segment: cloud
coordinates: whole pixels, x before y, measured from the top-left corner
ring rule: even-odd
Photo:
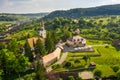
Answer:
[[[112,0],[112,2],[116,3],[120,3],[120,0]]]
[[[110,4],[120,4],[120,0],[0,0],[0,12],[7,12],[18,13],[22,13],[37,12],[47,12],[57,10],[62,10],[74,8],[86,7],[90,7],[103,5]]]
[[[104,0],[106,1],[102,0],[102,2],[104,5],[111,4],[120,4],[120,0]]]

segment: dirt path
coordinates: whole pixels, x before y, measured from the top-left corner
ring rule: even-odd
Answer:
[[[65,60],[67,56],[68,52],[63,52],[61,58],[54,64],[62,64]]]

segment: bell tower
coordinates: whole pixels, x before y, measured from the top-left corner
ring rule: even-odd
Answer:
[[[40,28],[39,34],[42,38],[46,38],[46,31],[44,27],[44,21],[42,20],[40,24],[41,27]]]

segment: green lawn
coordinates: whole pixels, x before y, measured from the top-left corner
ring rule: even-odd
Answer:
[[[90,57],[90,61],[92,62],[92,61],[96,63],[97,64],[96,68],[101,70],[103,74],[102,73],[102,77],[107,77],[111,75],[115,75],[115,73],[111,68],[111,66],[115,65],[119,65],[120,67],[120,49],[119,51],[114,47],[109,44],[107,48],[106,47],[104,44],[109,43],[109,41],[95,40],[90,41],[90,40],[87,42],[89,46],[90,44],[93,45],[98,45],[98,46],[94,46],[94,49],[97,50],[98,48],[99,52],[100,50],[101,56],[95,57]],[[68,55],[66,59],[66,61],[70,61],[73,65],[74,64],[74,60],[78,59],[82,61],[82,56],[79,55],[84,54],[91,54],[91,53],[95,54],[97,52],[79,52],[71,53],[72,52],[68,53]],[[99,46],[99,45],[103,44],[103,46]],[[77,63],[80,64],[82,63]]]
[[[120,66],[119,62],[120,64],[120,51],[117,51],[113,46],[109,46],[109,48],[105,48],[105,46],[99,46],[99,49],[102,55],[103,56],[97,57],[91,57],[91,61],[93,61],[97,64],[98,64],[97,68],[101,70],[103,73],[102,77],[103,76],[107,76],[114,75],[115,74],[110,67],[114,65],[119,65]]]
[[[111,42],[112,41],[102,40],[87,40],[87,45],[95,45],[106,44],[110,44]]]
[[[96,64],[96,68],[102,71],[102,77],[107,77],[111,75],[115,75],[115,73],[112,69],[111,66],[116,65],[120,66],[120,50],[118,50],[114,47],[110,45],[110,41],[100,40],[87,40],[87,45],[93,45],[93,47],[95,51],[96,52],[76,52],[72,53],[74,52],[69,52],[67,57],[66,60],[67,61],[71,62],[72,66],[72,67],[67,68],[68,70],[75,69],[79,68],[88,67],[89,63],[89,59],[86,65],[86,63],[83,59],[83,55],[82,57],[81,54],[87,54],[85,55],[92,54],[98,54],[100,51],[101,55],[102,56],[94,57],[90,57],[90,62],[95,62]],[[53,71],[62,71],[67,69],[63,67],[62,68],[58,68]],[[81,62],[76,63],[75,64],[75,60],[79,60]],[[99,52],[97,51],[98,49],[99,51]],[[107,47],[106,45],[107,43]]]
[[[109,77],[111,75],[115,75],[115,72],[109,67],[111,66],[103,65],[99,65],[97,64],[96,68],[102,71],[102,77]]]
[[[117,51],[114,47],[110,46],[108,47],[110,48],[105,48],[105,46],[100,46],[95,48],[98,48],[102,55],[103,56],[91,58],[91,60],[96,62],[97,63],[101,64],[102,65],[104,64],[107,65],[105,64],[110,65],[119,64],[120,62],[120,51]]]
[[[98,49],[99,49],[100,53],[101,51],[102,56],[96,57],[92,57],[91,56],[90,61],[94,61],[97,65],[97,69],[100,69],[102,71],[103,75],[101,76],[106,77],[111,75],[115,75],[115,74],[111,68],[111,66],[115,65],[119,65],[120,67],[120,51],[117,51],[113,46],[109,46],[109,48],[105,48],[105,46],[97,46],[93,48]],[[71,60],[80,59],[80,57],[79,56],[75,57],[71,57],[71,54],[73,56],[74,55],[78,55],[82,53],[82,52],[78,53],[72,53],[68,54],[67,60],[69,60],[73,59]],[[84,51],[83,53],[85,53]]]

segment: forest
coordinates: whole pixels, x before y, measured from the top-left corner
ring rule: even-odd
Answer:
[[[98,16],[102,15],[100,16],[107,15],[119,15],[120,13],[120,4],[117,4],[113,5],[109,5],[101,6],[86,8],[75,8],[68,10],[60,10],[54,11],[44,17],[44,19],[54,19],[56,17],[61,17],[74,18],[74,19],[77,18],[77,19],[81,17],[90,16]]]

